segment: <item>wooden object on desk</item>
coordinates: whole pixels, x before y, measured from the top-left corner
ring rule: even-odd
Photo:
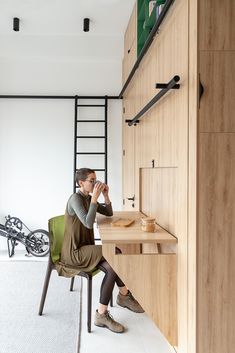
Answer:
[[[140,216],[140,212],[115,212],[114,216],[108,217],[101,215],[97,214],[97,224],[101,235],[102,231],[102,243],[106,241],[105,237],[109,243],[110,242],[115,239],[114,234],[120,234],[120,231],[124,236],[127,232],[135,232],[136,227],[138,226],[138,222],[136,222]],[[119,240],[118,244],[118,248],[122,251],[123,254],[137,254],[141,253],[141,244],[135,242],[131,243],[125,241],[123,235]],[[120,218],[131,219],[135,221],[128,227],[114,227],[110,224],[117,222]]]
[[[134,219],[130,219],[120,218],[111,222],[111,226],[116,227],[128,227],[133,223],[136,221]]]

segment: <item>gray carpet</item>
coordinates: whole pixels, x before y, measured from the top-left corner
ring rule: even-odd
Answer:
[[[44,314],[38,317],[38,311],[47,263],[43,262],[8,262],[0,261],[0,353],[77,353],[79,346],[79,337],[80,327],[79,323],[80,315],[80,299],[81,285],[80,278],[76,278],[74,288],[74,293],[69,291],[70,280],[65,278],[59,277],[55,271],[53,271],[49,285],[47,296],[44,308]]]

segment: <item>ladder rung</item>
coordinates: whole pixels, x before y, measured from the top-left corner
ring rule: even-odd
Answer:
[[[76,154],[85,155],[103,155],[106,153],[104,152],[76,152]]]
[[[84,122],[88,123],[95,122],[104,122],[105,124],[105,120],[75,120],[78,122]]]
[[[79,104],[78,103],[77,107],[105,107],[105,105],[89,105],[83,104],[85,105]]]
[[[76,138],[105,138],[105,136],[76,136]]]
[[[97,169],[91,168],[92,170],[97,171],[104,171],[105,173],[105,169]],[[78,170],[77,168],[76,170]]]
[[[81,187],[77,185],[76,184],[76,189]],[[98,204],[105,205],[105,203],[104,203],[100,203]],[[100,238],[97,238],[97,240],[100,240]],[[93,168],[93,170],[94,170],[94,169]]]

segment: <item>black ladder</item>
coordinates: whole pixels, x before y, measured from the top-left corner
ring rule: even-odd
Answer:
[[[107,183],[107,154],[108,150],[107,145],[107,133],[108,103],[108,96],[75,96],[75,110],[74,133],[74,175],[78,168],[79,156],[84,155],[94,156],[103,155],[104,159],[103,168],[95,168],[91,165],[83,165],[83,167],[88,167],[98,172],[104,172],[104,182]],[[101,119],[95,119],[89,120],[85,119],[79,119],[78,109],[81,107],[88,108],[104,107],[104,119],[100,120]],[[96,123],[100,124],[104,124],[104,131],[103,135],[83,135],[85,134],[80,135],[80,131],[79,124],[89,123],[92,124]],[[90,142],[93,139],[103,139],[104,141],[103,151],[80,151],[79,147],[83,144],[78,141],[83,141],[88,138]],[[80,104],[78,100],[103,100],[105,104]],[[78,187],[74,179],[73,192],[75,193]]]

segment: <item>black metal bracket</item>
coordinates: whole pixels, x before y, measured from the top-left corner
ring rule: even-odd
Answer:
[[[126,119],[125,122],[128,123],[128,124],[130,127],[129,122],[133,121],[130,119]],[[135,127],[140,121],[138,120],[136,120],[134,124]]]
[[[160,89],[166,89],[168,84],[166,83],[156,83],[155,88]],[[180,88],[180,84],[174,84],[176,85],[171,88],[172,89],[179,89]]]
[[[166,84],[166,88],[164,88],[154,96],[150,102],[146,105],[145,106],[132,120],[128,122],[128,125],[131,126],[136,123],[136,121],[143,116],[146,112],[170,90],[175,86],[180,79],[181,78],[177,75],[176,75]]]

